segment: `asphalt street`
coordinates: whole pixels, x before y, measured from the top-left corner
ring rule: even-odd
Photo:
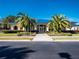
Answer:
[[[2,42],[1,40],[0,45],[0,59],[79,59],[79,42],[10,42],[6,41],[8,42]]]

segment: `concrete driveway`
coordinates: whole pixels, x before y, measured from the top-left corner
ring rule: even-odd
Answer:
[[[5,41],[7,42],[1,42],[0,40],[0,59],[79,59],[79,42],[11,42]]]

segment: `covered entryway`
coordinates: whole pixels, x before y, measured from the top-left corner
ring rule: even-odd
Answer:
[[[37,22],[36,27],[35,31],[36,30],[38,31],[36,32],[43,33],[50,31],[49,30],[49,29],[47,25],[49,21],[48,19],[37,19],[36,22]]]
[[[18,27],[16,26],[14,26],[14,30],[18,30]]]
[[[46,32],[46,25],[37,25],[37,30],[40,32],[38,33],[42,33]]]

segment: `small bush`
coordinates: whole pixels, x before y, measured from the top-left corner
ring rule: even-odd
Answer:
[[[31,32],[21,32],[16,35],[18,36],[27,36],[25,35],[30,36],[28,35],[34,36],[37,34],[35,33],[31,33],[33,32],[29,33]]]
[[[40,31],[36,30],[33,30],[30,32],[34,33],[38,33]]]
[[[70,33],[63,33],[62,36],[72,36],[72,34]]]
[[[36,34],[36,32],[35,32],[31,34],[31,36],[35,36]]]
[[[19,33],[18,32],[17,36],[23,36],[23,34]]]
[[[61,32],[65,33],[70,33],[74,34],[78,32],[78,31],[71,30],[68,30],[64,31]]]
[[[28,32],[20,32],[16,35],[19,36],[30,35],[30,33]]]
[[[17,30],[4,30],[1,32],[6,33],[16,33],[21,32],[23,31]]]

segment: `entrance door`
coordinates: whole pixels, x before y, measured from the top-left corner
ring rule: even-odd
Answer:
[[[39,25],[38,24],[37,29],[39,32],[39,33],[43,33],[46,32],[46,26],[44,25]]]
[[[40,27],[40,33],[43,33],[44,32],[44,28],[42,27]]]

